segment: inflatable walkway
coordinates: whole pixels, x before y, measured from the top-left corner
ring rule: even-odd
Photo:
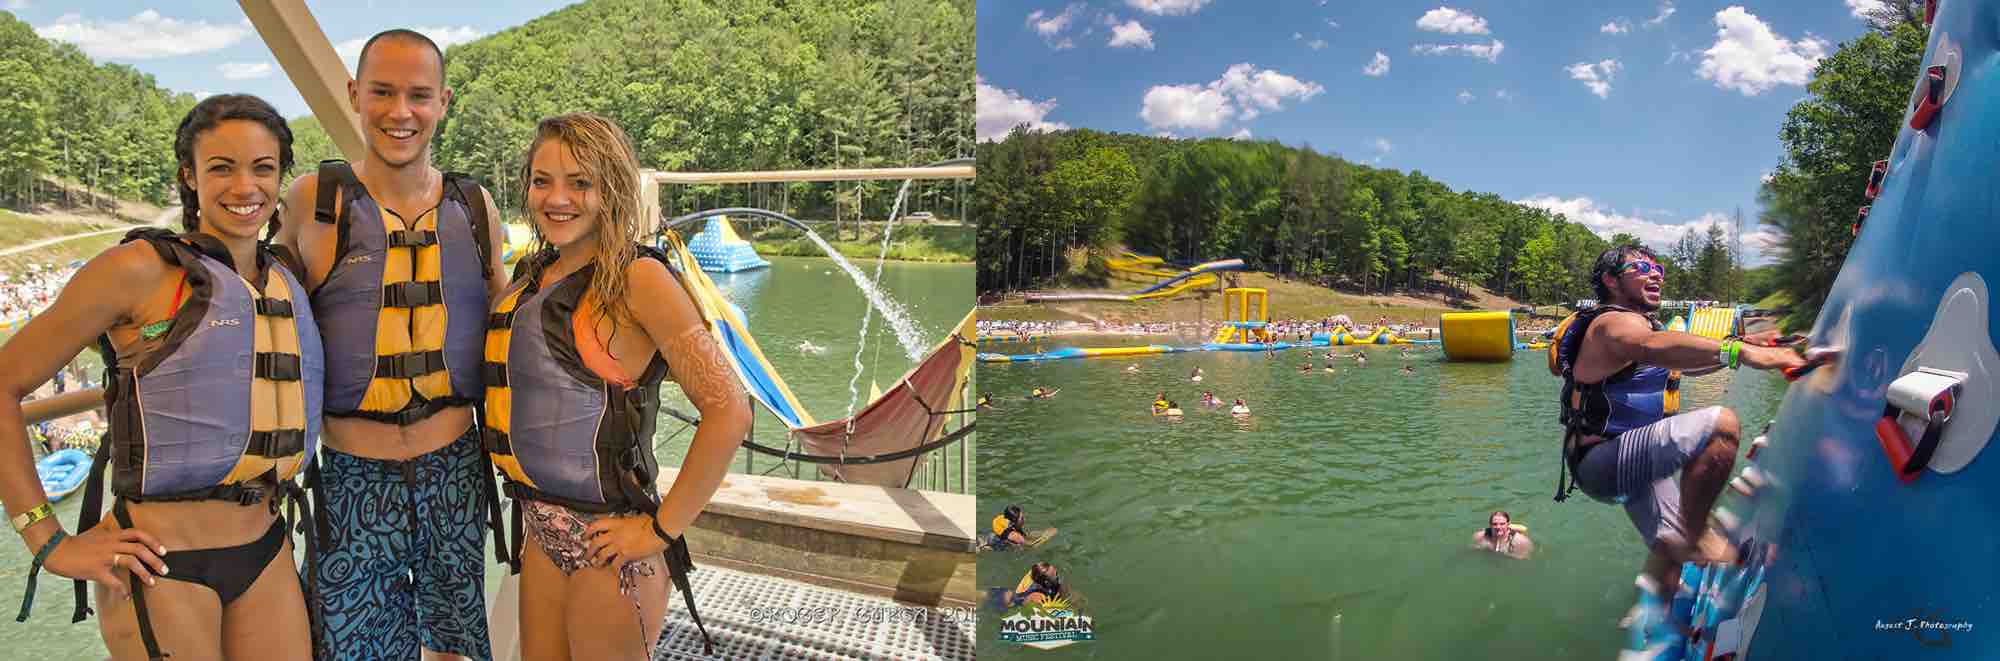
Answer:
[[[1893,146],[1868,179],[1852,246],[1809,335],[1810,356],[1838,356],[1792,382],[1769,432],[1755,438],[1735,468],[1740,474],[1720,498],[1714,518],[1745,558],[1741,565],[1687,567],[1681,581],[1695,591],[1671,609],[1696,629],[1685,639],[1662,628],[1640,631],[1622,659],[1991,659],[2000,653],[2000,564],[1993,559],[2000,531],[2000,457],[1987,456],[2000,416],[1995,332],[2000,320],[1993,296],[2000,273],[2000,225],[1992,217],[2000,181],[1993,147],[2000,139],[2000,0],[1927,2],[1932,25],[1922,69],[1910,72],[1912,88]],[[1744,420],[1747,437],[1759,422]]]

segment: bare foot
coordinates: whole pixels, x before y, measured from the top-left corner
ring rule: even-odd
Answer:
[[[1695,551],[1690,559],[1698,563],[1707,564],[1713,563],[1734,564],[1739,561],[1737,550],[1731,543],[1714,528],[1710,527],[1706,530],[1697,543]]]

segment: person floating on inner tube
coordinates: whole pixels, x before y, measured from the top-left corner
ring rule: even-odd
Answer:
[[[1169,400],[1167,407],[1161,414],[1171,418],[1178,418],[1184,415],[1182,410],[1176,401]]]
[[[1030,399],[1047,399],[1053,397],[1060,389],[1047,389],[1040,387],[1035,387],[1030,394]]]
[[[1238,416],[1248,416],[1250,411],[1243,399],[1239,398],[1234,400],[1234,404],[1231,409],[1230,414]]]
[[[977,408],[981,410],[990,409],[994,406],[991,396],[987,394],[981,394],[977,401]]]
[[[1644,247],[1630,244],[1603,251],[1593,267],[1592,282],[1601,304],[1572,316],[1556,335],[1551,371],[1561,378],[1560,419],[1565,428],[1556,501],[1579,489],[1600,502],[1622,503],[1650,552],[1640,584],[1647,591],[1636,608],[1643,630],[1662,624],[1684,561],[1730,561],[1733,554],[1727,542],[1708,530],[1709,514],[1735,463],[1740,427],[1736,413],[1720,405],[1684,413],[1679,410],[1679,371],[1748,365],[1762,370],[1802,366],[1806,361],[1788,349],[1757,346],[1730,339],[1720,341],[1684,332],[1665,331],[1650,315],[1659,309],[1663,271],[1655,255]]]
[[[1008,505],[1001,514],[992,519],[993,539],[991,547],[995,549],[1003,549],[1013,546],[1025,545],[1028,541],[1025,532],[1025,514],[1019,505]]]
[[[1478,531],[1473,536],[1473,544],[1474,548],[1506,555],[1518,559],[1527,559],[1534,549],[1533,543],[1526,534],[1526,526],[1511,523],[1511,517],[1506,511],[1494,511],[1489,518],[1489,526]]]
[[[1041,562],[1033,565],[1017,586],[1009,603],[1010,608],[1026,604],[1038,604],[1064,595],[1066,591],[1056,568],[1051,563]]]

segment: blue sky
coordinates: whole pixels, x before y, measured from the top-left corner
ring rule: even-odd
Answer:
[[[1755,228],[1757,187],[1783,153],[1776,134],[1788,108],[1806,96],[1804,85],[1814,63],[1868,30],[1858,14],[1875,0],[1763,2],[1538,2],[1463,0],[1447,4],[1302,0],[1231,2],[1224,0],[1035,1],[978,3],[978,127],[985,140],[1019,123],[1181,137],[1248,137],[1339,154],[1350,160],[1423,173],[1458,190],[1477,190],[1566,213],[1604,236],[1625,230],[1663,247],[1689,224],[1702,229],[1744,209],[1746,257],[1752,265],[1769,262],[1756,247],[1771,236]]]
[[[229,92],[255,94],[275,104],[288,118],[309,114],[308,107],[235,2],[215,1],[174,3],[149,0],[0,0],[0,7],[31,25],[43,38],[74,43],[96,61],[122,63],[154,76],[159,86],[200,95]],[[573,3],[568,0],[491,1],[447,0],[350,0],[342,1],[308,0],[305,4],[351,68],[365,38],[388,28],[410,28],[425,33],[444,48],[512,27]]]

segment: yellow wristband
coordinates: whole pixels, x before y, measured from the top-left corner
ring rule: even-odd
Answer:
[[[11,519],[14,529],[19,533],[42,520],[53,517],[53,510],[51,505],[46,502]]]

